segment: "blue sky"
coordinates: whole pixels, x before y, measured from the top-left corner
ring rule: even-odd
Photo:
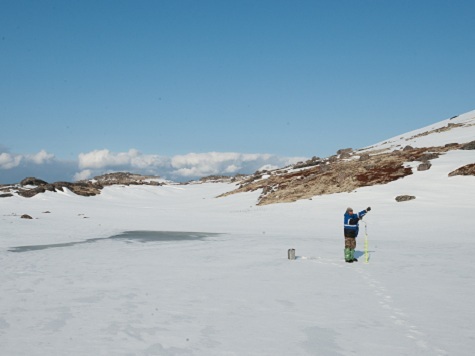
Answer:
[[[341,148],[361,148],[417,128],[475,109],[475,2],[439,0],[269,1],[173,1],[44,1],[0,0],[0,183],[10,183],[28,176],[36,176],[50,181],[86,178],[109,171],[126,170],[184,180],[207,174],[250,173],[264,166],[283,166],[298,159],[331,155]]]

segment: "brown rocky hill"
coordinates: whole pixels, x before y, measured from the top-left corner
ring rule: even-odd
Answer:
[[[348,149],[339,150],[336,155],[323,159],[315,157],[310,160],[282,169],[258,172],[240,181],[237,188],[221,196],[226,196],[234,193],[262,190],[257,203],[261,205],[283,202],[291,202],[319,195],[354,191],[357,188],[379,184],[386,184],[409,175],[414,174],[413,169],[420,171],[431,169],[433,162],[448,151],[455,150],[475,150],[475,110],[414,131],[390,139],[370,147],[358,150]],[[469,155],[474,157],[473,161],[449,173],[449,177],[456,175],[475,175],[475,156]],[[414,197],[399,197],[403,199]]]
[[[387,150],[361,150],[356,152],[351,149],[338,150],[337,155],[324,159],[314,158],[306,162],[302,162],[285,169],[257,172],[253,175],[241,181],[238,188],[221,196],[263,189],[257,204],[262,205],[285,202],[291,202],[319,195],[353,191],[357,188],[379,184],[386,184],[414,173],[409,162],[419,162],[416,169],[421,170],[431,169],[431,162],[447,151],[462,149],[474,149],[475,141],[467,144],[453,143],[438,147],[431,147],[415,148],[408,146],[402,149],[388,152]],[[474,175],[473,165],[467,165],[448,175],[466,174]]]

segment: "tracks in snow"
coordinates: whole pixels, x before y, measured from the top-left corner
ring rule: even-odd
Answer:
[[[388,290],[384,285],[371,275],[370,271],[365,266],[364,262],[359,262],[351,264],[345,263],[343,259],[333,259],[322,257],[318,257],[296,256],[296,261],[302,261],[307,260],[311,262],[322,264],[335,266],[341,268],[350,267],[355,268],[354,271],[360,275],[362,281],[367,285],[367,289],[373,293],[378,304],[383,310],[382,314],[387,316],[386,322],[395,326],[395,330],[399,330],[406,338],[414,342],[421,355],[427,355],[444,356],[449,355],[447,351],[437,347],[432,339],[421,331],[410,319],[410,315],[403,309],[397,306]]]
[[[380,307],[384,310],[389,322],[395,325],[396,329],[400,330],[406,337],[414,342],[422,354],[427,354],[441,356],[448,355],[448,352],[435,346],[434,340],[427,341],[430,337],[423,333],[410,319],[410,315],[402,309],[396,305],[391,295],[386,287],[381,283],[371,276],[367,269],[357,269],[356,272],[361,275],[362,280],[365,282],[369,290],[373,292]]]

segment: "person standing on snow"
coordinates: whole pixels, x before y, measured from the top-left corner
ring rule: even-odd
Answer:
[[[354,215],[352,208],[347,208],[346,212],[344,215],[344,225],[345,247],[344,253],[345,255],[345,261],[349,263],[356,262],[358,261],[354,256],[356,245],[356,238],[358,234],[359,230],[359,220],[361,220],[371,209],[369,206],[367,209],[360,212]]]

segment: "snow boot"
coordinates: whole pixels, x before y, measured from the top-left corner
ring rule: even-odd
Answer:
[[[352,262],[358,262],[358,261],[354,256],[355,250],[352,249],[350,250],[351,254],[351,258]]]
[[[345,256],[345,261],[349,263],[352,263],[353,262],[353,258],[351,253],[351,249],[349,248],[345,248],[344,252]]]

